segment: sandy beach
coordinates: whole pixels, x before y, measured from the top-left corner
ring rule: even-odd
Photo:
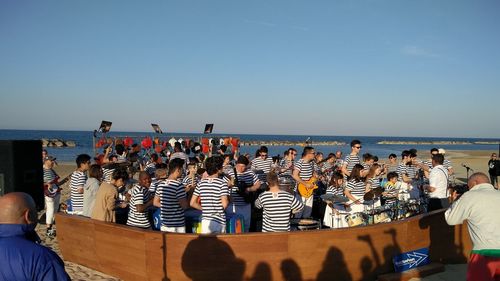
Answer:
[[[480,151],[466,151],[450,150],[446,152],[445,157],[451,161],[454,168],[456,184],[465,183],[467,170],[461,164],[469,166],[475,172],[482,172],[487,173],[487,163],[492,153],[497,151],[484,150]],[[73,280],[119,280],[119,279],[77,264],[65,262],[67,271]],[[461,280],[465,280],[466,265],[447,265],[445,272],[437,274],[424,278],[412,278],[413,281],[423,280],[432,281],[438,280],[443,281],[447,280],[452,281]],[[45,236],[44,220],[38,225],[37,230],[42,240],[44,245],[51,248],[63,258],[59,250],[57,239],[50,239]],[[72,163],[60,163],[54,168],[62,178],[72,172],[77,167]],[[68,184],[64,184],[62,194],[62,203],[69,198],[69,189]],[[428,155],[420,153],[420,159],[427,159]],[[43,211],[39,213],[42,218],[44,212]]]

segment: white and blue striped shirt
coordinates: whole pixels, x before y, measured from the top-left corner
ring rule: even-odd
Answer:
[[[255,202],[255,207],[263,210],[263,219],[262,232],[267,232],[290,231],[290,217],[292,210],[298,211],[303,208],[303,203],[296,196],[284,191],[280,191],[275,193],[270,191],[265,191],[264,193],[260,194],[258,198]]]
[[[184,211],[180,205],[179,200],[183,199],[187,197],[184,186],[181,181],[175,180],[168,180],[161,181],[156,191],[156,196],[160,197],[161,207],[161,222],[163,226],[170,227],[181,227],[185,226],[185,222]]]
[[[206,220],[215,221],[225,226],[226,220],[224,208],[222,204],[222,196],[229,196],[227,181],[226,179],[214,178],[205,178],[200,181],[196,187],[193,194],[194,195],[199,197],[201,202],[202,210],[202,219]]]
[[[85,184],[87,180],[87,175],[83,172],[77,170],[72,173],[70,179],[70,191],[71,201],[72,207],[74,212],[79,212],[83,211],[83,207],[84,195],[82,191],[82,193],[78,193],[77,189],[82,188]]]
[[[135,185],[131,191],[131,197],[129,206],[129,210],[127,222],[127,225],[136,227],[145,228],[150,228],[151,226],[147,215],[147,211],[142,213],[137,211],[137,205],[144,204],[148,202],[152,198],[148,188],[139,185]]]
[[[252,170],[247,170],[242,173],[237,173],[238,182],[235,182],[235,186],[233,186],[230,190],[230,194],[232,198],[233,202],[234,205],[239,206],[243,206],[251,203],[246,203],[243,197],[239,195],[238,190],[239,190],[237,184],[242,183],[247,187],[254,186],[252,185],[256,184],[259,180],[256,175]],[[235,178],[234,171],[235,170],[230,170],[227,176],[232,177],[230,178]]]

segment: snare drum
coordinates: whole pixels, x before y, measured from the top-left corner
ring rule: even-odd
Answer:
[[[297,230],[301,231],[308,230],[320,229],[320,225],[319,221],[310,219],[292,219],[290,223],[291,223],[291,230]]]
[[[387,222],[391,222],[391,219],[388,213],[389,212],[382,212],[378,213],[373,216],[373,220],[375,224]]]
[[[294,194],[294,190],[295,182],[291,176],[286,175],[284,176],[280,176],[279,179],[279,185],[280,189],[287,192],[291,194]]]
[[[363,225],[363,226],[367,224],[364,213],[360,212],[356,212],[358,213],[353,213],[346,216],[346,220],[349,227]]]

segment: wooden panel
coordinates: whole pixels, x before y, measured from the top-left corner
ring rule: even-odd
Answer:
[[[94,237],[95,230],[94,229],[94,223],[90,220],[76,216],[57,216],[57,230],[58,234],[57,239],[62,253],[65,260],[72,261],[76,263],[82,264],[95,269],[99,268],[99,261],[96,257],[96,247]]]
[[[436,211],[431,213],[413,217],[403,221],[347,229],[303,231],[284,233],[254,233],[238,235],[218,235],[168,234],[131,228],[114,224],[96,221],[85,218],[58,214],[56,218],[58,225],[58,237],[64,258],[121,278],[128,280],[278,280],[286,279],[313,280],[375,280],[377,275],[393,272],[392,257],[396,254],[429,246],[432,261],[465,262],[471,248],[470,239],[465,225],[450,227],[444,221],[443,211]]]

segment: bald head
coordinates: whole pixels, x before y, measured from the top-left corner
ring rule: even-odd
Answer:
[[[486,183],[490,183],[490,181],[487,175],[483,173],[479,172],[473,174],[469,177],[468,182],[469,189],[473,188],[476,185]]]
[[[15,192],[6,194],[0,198],[0,206],[2,206],[0,209],[0,224],[28,224],[35,223],[37,219],[36,205],[34,201],[31,196],[26,193],[20,192]]]

